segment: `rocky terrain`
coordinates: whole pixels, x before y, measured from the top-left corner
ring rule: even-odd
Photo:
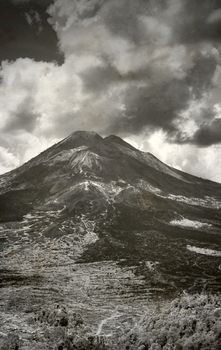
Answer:
[[[12,348],[27,349],[49,349],[41,344],[47,344],[45,331],[51,327],[50,321],[40,322],[50,310],[58,310],[51,317],[58,327],[66,319],[64,314],[67,310],[75,319],[81,317],[93,336],[113,336],[118,332],[119,324],[129,325],[141,316],[152,305],[175,297],[184,290],[191,294],[204,292],[214,294],[221,293],[221,185],[192,176],[172,168],[161,162],[151,154],[139,151],[118,137],[112,136],[104,138],[92,132],[76,132],[42,153],[19,168],[0,176],[0,242],[1,258],[0,281],[0,338],[4,342],[13,331],[20,340],[12,339]]]

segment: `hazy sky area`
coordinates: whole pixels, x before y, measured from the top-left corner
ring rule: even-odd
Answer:
[[[76,130],[94,130],[102,135],[117,134],[144,151],[149,151],[166,163],[190,173],[221,182],[221,0],[23,0],[0,0],[0,174],[20,165],[52,144]]]

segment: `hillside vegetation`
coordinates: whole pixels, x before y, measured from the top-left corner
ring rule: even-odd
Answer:
[[[135,321],[132,328],[127,325],[122,326],[114,335],[110,336],[103,335],[99,336],[94,335],[91,331],[84,323],[82,315],[76,314],[70,314],[64,307],[57,305],[53,310],[43,309],[37,314],[35,319],[31,321],[36,323],[41,327],[41,331],[35,333],[32,338],[24,342],[20,340],[16,332],[9,334],[7,338],[2,339],[0,346],[0,350],[24,350],[28,349],[39,350],[162,350],[221,350],[221,300],[219,296],[199,294],[192,295],[188,294],[183,294],[182,296],[166,304],[160,303],[150,308],[149,312],[142,317],[139,321]]]

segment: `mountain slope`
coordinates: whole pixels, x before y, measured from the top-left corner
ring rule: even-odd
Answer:
[[[161,162],[151,154],[139,151],[118,137],[112,136],[104,138],[92,132],[75,132],[22,166],[0,177],[0,195],[1,289],[2,305],[12,305],[4,315],[5,319],[2,329],[9,329],[15,320],[15,315],[19,315],[19,320],[23,317],[28,301],[33,309],[63,301],[72,310],[83,310],[88,322],[96,325],[103,316],[109,317],[112,310],[119,306],[125,315],[130,316],[129,305],[133,314],[139,313],[149,299],[158,296],[165,298],[178,293],[184,289],[192,292],[206,290],[220,293],[221,279],[221,185],[192,176],[172,168]]]
[[[197,201],[206,207],[218,207],[221,199],[221,186],[217,184],[183,173],[164,164],[151,154],[139,151],[116,136],[111,136],[104,139],[95,133],[91,132],[76,132],[44,152],[21,167],[0,177],[1,207],[0,220],[4,221],[4,214],[9,221],[12,216],[22,218],[22,215],[38,204],[47,205],[55,203],[65,203],[65,194],[69,193],[69,198],[73,187],[79,186],[85,181],[92,181],[98,184],[92,188],[101,188],[100,183],[104,186],[101,192],[106,193],[106,197],[111,196],[109,186],[116,192],[131,193],[132,189],[137,192],[137,198],[143,193],[148,193],[165,198],[173,199],[179,202],[179,199],[188,202]],[[8,211],[8,206],[4,207],[6,192],[8,205],[13,209],[12,213]],[[148,205],[148,200],[144,201],[143,205]]]

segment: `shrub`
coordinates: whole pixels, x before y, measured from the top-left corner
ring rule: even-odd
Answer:
[[[175,299],[174,301],[163,306],[158,311],[154,309],[148,314],[143,317],[138,324],[132,328],[126,336],[122,334],[116,347],[123,350],[156,350],[160,349],[167,350],[195,350],[199,349],[212,350],[221,350],[221,302],[220,298],[216,296],[200,295],[192,295],[184,294],[179,298]]]
[[[30,341],[30,346],[24,348],[35,350],[221,350],[221,302],[220,297],[211,295],[198,294],[194,295],[184,294],[171,302],[161,303],[150,308],[148,313],[141,318],[137,323],[134,319],[134,327],[122,325],[121,329],[113,330],[113,337],[98,336],[94,335],[90,328],[85,325],[82,316],[77,313],[71,313],[63,306],[56,306],[41,310],[35,318],[36,326],[36,333]],[[0,344],[0,350],[20,350],[21,340],[15,333],[10,333]],[[38,328],[42,332],[37,332]]]

